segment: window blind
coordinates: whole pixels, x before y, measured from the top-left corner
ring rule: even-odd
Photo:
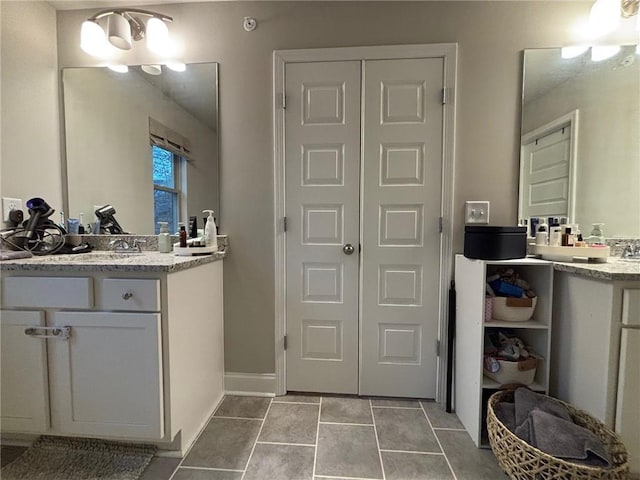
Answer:
[[[183,157],[189,162],[193,162],[194,160],[191,149],[191,143],[188,138],[187,138],[156,120],[150,117],[149,118],[149,128],[150,144],[160,147]]]

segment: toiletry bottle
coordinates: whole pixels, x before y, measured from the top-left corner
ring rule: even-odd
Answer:
[[[573,238],[572,231],[570,227],[566,227],[565,229],[565,233],[562,234],[561,241],[561,246],[573,246]]]
[[[544,245],[546,246],[548,242],[548,228],[547,224],[545,224],[543,219],[543,223],[538,225],[538,228],[536,234],[536,245]]]
[[[559,224],[555,223],[548,228],[550,228],[549,239],[549,245],[552,246],[560,246],[561,244],[561,229]]]
[[[213,247],[213,251],[217,251],[217,230],[214,217],[213,216],[213,210],[203,210],[204,213],[209,212],[206,223],[204,231],[205,242],[205,246],[209,247]]]
[[[196,238],[197,236],[197,216],[190,216],[189,219],[189,237],[192,238]]]
[[[168,253],[172,251],[172,247],[171,240],[170,236],[168,232],[168,222],[157,222],[160,226],[158,237],[158,249],[160,253]]]
[[[179,236],[179,245],[182,249],[187,247],[187,233],[185,227],[185,225],[181,223],[180,225]]]

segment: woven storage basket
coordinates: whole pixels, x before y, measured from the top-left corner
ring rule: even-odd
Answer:
[[[598,436],[610,456],[611,464],[609,468],[592,467],[569,462],[557,458],[547,454],[530,445],[510,431],[496,416],[494,412],[494,406],[499,402],[507,401],[513,402],[514,395],[513,390],[498,391],[489,398],[487,410],[487,424],[490,444],[501,468],[514,480],[549,480],[554,479],[561,480],[625,480],[629,478],[629,470],[628,453],[617,434],[585,412],[577,409],[564,402],[556,400],[567,408],[575,424],[586,428]]]

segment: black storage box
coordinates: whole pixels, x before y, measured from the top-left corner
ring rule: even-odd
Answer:
[[[526,256],[527,242],[527,227],[501,226],[484,226],[465,226],[464,251],[464,256],[468,258],[488,260],[502,260],[522,258]]]

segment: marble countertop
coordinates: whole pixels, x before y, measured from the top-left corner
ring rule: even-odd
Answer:
[[[617,258],[610,257],[607,263],[553,262],[553,266],[554,270],[577,274],[589,277],[606,280],[633,281],[640,281],[640,261],[622,261]]]
[[[29,258],[10,260],[0,262],[0,271],[32,271],[67,272],[160,272],[171,273],[191,268],[223,259],[226,254],[224,250],[207,255],[185,256],[178,256],[172,253],[162,253],[150,251],[144,251],[140,253],[116,253],[105,251],[95,251],[91,253],[42,256],[36,256]]]

